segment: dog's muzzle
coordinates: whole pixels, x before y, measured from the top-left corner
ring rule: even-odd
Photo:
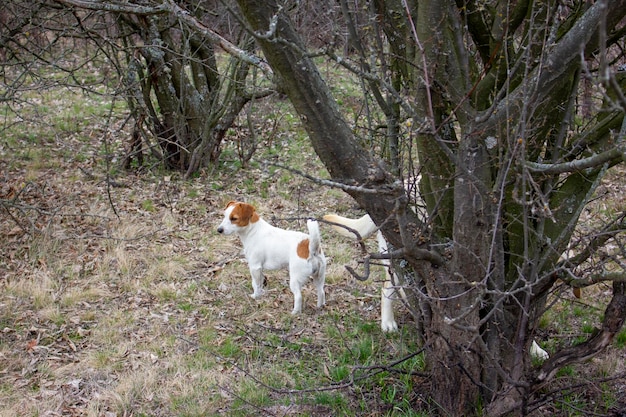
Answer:
[[[224,229],[221,225],[220,228],[219,226],[217,230],[218,232],[218,233],[222,234],[224,231]]]

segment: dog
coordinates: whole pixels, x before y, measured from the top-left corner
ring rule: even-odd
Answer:
[[[357,219],[352,219],[333,214],[328,214],[323,216],[324,220],[332,224],[333,229],[343,236],[355,239],[357,237],[351,230],[356,231],[363,240],[376,233],[379,251],[380,253],[384,253],[388,252],[388,245],[382,234],[369,215],[365,215]],[[393,303],[399,296],[406,298],[403,288],[397,285],[398,281],[396,276],[396,284],[395,286],[390,273],[390,263],[388,259],[383,259],[382,261],[386,275],[381,292],[381,328],[383,332],[394,332],[398,330],[398,326],[395,319]]]
[[[375,233],[377,234],[378,247],[381,254],[388,252],[388,245],[382,234],[369,215],[365,215],[357,219],[352,219],[333,214],[328,214],[323,216],[324,220],[332,224],[333,229],[343,236],[355,239],[357,237],[351,230],[356,231],[363,240]],[[381,293],[381,329],[385,332],[394,332],[398,330],[393,308],[393,302],[399,295],[406,300],[405,294],[402,288],[399,284],[399,277],[395,273],[393,282],[390,270],[390,261],[387,259],[382,261],[385,271],[386,276]],[[543,349],[533,340],[529,349],[531,357],[541,361],[549,360],[549,354]]]
[[[252,279],[253,292],[250,297],[257,299],[264,294],[263,285],[264,281],[263,270],[289,269],[290,287],[294,297],[293,315],[302,312],[302,296],[301,289],[311,276],[317,291],[317,308],[325,306],[325,294],[324,289],[326,269],[326,259],[322,249],[318,222],[313,220],[307,220],[308,235],[300,232],[281,229],[273,226],[262,219],[252,205],[242,202],[230,201],[225,208],[224,217],[217,229],[218,233],[226,235],[235,234],[239,236],[244,248],[244,254],[247,261]]]

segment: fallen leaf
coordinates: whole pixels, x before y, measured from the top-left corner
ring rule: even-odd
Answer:
[[[27,344],[26,350],[28,351],[32,351],[38,344],[38,343],[37,339],[31,339]]]

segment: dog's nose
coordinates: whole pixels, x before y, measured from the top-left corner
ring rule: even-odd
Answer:
[[[218,227],[217,231],[219,232],[217,233],[221,233],[219,234],[223,233],[224,230],[223,227],[219,226],[221,227]]]

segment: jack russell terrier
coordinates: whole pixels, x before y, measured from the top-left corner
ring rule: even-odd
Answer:
[[[333,229],[337,231],[340,235],[354,239],[356,236],[350,229],[358,232],[361,238],[365,239],[376,232],[377,236],[379,252],[385,254],[388,250],[388,246],[386,241],[377,227],[369,215],[365,215],[357,219],[352,219],[333,214],[326,214],[323,219],[333,224]],[[388,259],[384,259],[382,262],[384,266],[386,277],[383,285],[381,297],[381,329],[385,332],[390,332],[397,331],[398,327],[394,317],[393,304],[394,299],[398,298],[396,293],[406,299],[403,289],[395,273],[395,286],[390,273],[390,263]],[[543,349],[533,340],[530,347],[530,351],[531,357],[543,361],[549,359],[549,354]]]
[[[243,244],[245,257],[248,263],[252,279],[253,292],[250,297],[257,299],[264,294],[263,285],[264,281],[263,270],[274,270],[288,267],[290,279],[290,288],[294,296],[294,306],[292,314],[299,314],[302,310],[302,298],[301,289],[308,279],[312,277],[317,290],[317,307],[322,308],[325,303],[324,282],[325,284],[326,260],[321,247],[321,241],[318,223],[313,220],[307,220],[309,234],[277,228],[264,221],[258,214],[253,206],[247,203],[231,201],[227,204],[222,221],[217,230],[221,234],[229,235],[234,234],[239,236]]]

